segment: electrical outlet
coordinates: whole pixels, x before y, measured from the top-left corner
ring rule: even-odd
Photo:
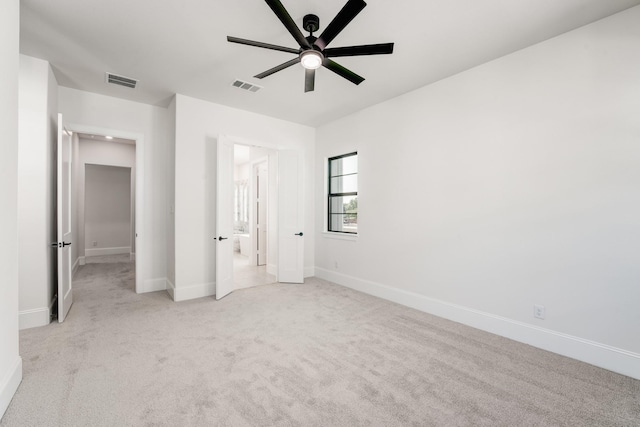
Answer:
[[[541,305],[534,305],[534,317],[540,319],[545,319],[545,307]]]
[[[97,245],[97,241],[93,241],[92,244],[95,248]]]

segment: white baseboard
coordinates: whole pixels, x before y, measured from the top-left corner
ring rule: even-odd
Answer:
[[[172,284],[172,289],[168,292],[172,294],[174,302],[183,301],[204,297],[207,297],[215,295],[215,283],[208,283],[195,285],[184,287],[176,286]]]
[[[145,288],[144,292],[167,291],[172,300],[177,301],[186,301],[192,299],[212,296],[216,294],[216,283],[205,283],[200,285],[196,285],[183,287],[176,287],[171,280],[165,278],[163,279],[146,280],[145,284]]]
[[[75,276],[76,273],[79,267],[80,263],[80,258],[78,257],[73,264],[72,269],[72,277]]]
[[[22,359],[18,356],[17,359],[1,380],[0,385],[0,419],[2,418],[22,380]]]
[[[171,280],[167,278],[166,281],[166,290],[170,296],[172,300],[176,301],[175,300],[175,286]]]
[[[50,314],[51,312],[49,307],[44,307],[46,308],[42,308],[20,311],[19,314],[19,328],[20,330],[43,326],[50,324]]]
[[[539,348],[578,360],[640,380],[640,354],[525,323],[431,298],[418,294],[316,267],[316,277],[336,283],[346,287],[463,324]]]
[[[136,288],[136,293],[140,294],[141,293],[146,293],[150,292],[163,291],[167,289],[167,280],[164,278],[160,278],[156,279],[148,279],[143,281],[141,289]]]
[[[273,275],[277,275],[277,265],[275,264],[267,264],[267,273]]]
[[[130,254],[131,247],[112,247],[108,248],[95,248],[85,249],[85,256],[87,257],[96,256],[109,255],[126,254]]]
[[[82,257],[78,257],[79,265],[82,266],[86,265],[86,257],[84,256],[80,256]]]
[[[305,267],[303,273],[303,277],[307,278],[310,277],[314,277],[315,275],[315,267]],[[277,264],[267,264],[266,270],[267,274],[276,275],[277,275]]]
[[[304,278],[313,277],[315,276],[315,267],[305,267],[303,272],[303,276]]]

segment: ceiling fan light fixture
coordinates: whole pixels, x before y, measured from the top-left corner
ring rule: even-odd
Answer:
[[[320,27],[320,21],[317,15],[309,14],[303,17],[303,28],[311,34],[305,37],[283,5],[280,0],[264,0],[299,45],[298,49],[228,36],[226,41],[245,45],[295,54],[296,57],[290,60],[254,76],[255,78],[262,79],[299,63],[305,70],[305,92],[314,91],[316,69],[324,67],[356,85],[362,83],[365,79],[348,69],[333,61],[332,58],[356,56],[389,54],[393,53],[394,43],[384,43],[333,48],[326,48],[366,6],[365,0],[349,0],[317,38],[314,34]]]
[[[321,67],[324,59],[323,54],[315,50],[307,50],[302,52],[300,56],[300,62],[302,66],[306,69],[310,69],[314,70]]]

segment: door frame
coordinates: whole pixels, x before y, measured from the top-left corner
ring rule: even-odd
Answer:
[[[298,147],[290,147],[275,143],[271,143],[266,141],[258,140],[232,135],[221,133],[226,139],[235,144],[253,147],[270,149],[276,151],[276,158],[278,158],[280,150],[296,150],[303,156],[303,150]],[[276,200],[275,207],[276,211],[274,224],[270,225],[274,227],[276,237],[279,233],[278,218],[278,202],[280,186],[277,182],[275,200]],[[267,261],[267,272],[274,275],[277,283],[279,280],[278,267],[280,263],[279,255],[276,255],[275,271],[270,271],[270,266]],[[278,170],[278,162],[273,165],[268,161],[269,174],[272,174],[272,169],[276,171]],[[276,244],[275,253],[278,254],[277,239],[276,239],[275,246]],[[266,250],[269,254],[269,249]],[[251,214],[252,209],[250,209]]]
[[[258,173],[257,169],[261,164],[266,163],[268,171],[269,169],[269,160],[268,156],[265,156],[250,162],[251,172],[251,187],[250,196],[251,206],[249,212],[250,228],[253,236],[257,236],[257,228],[256,224],[259,213],[256,206],[257,198],[257,184],[256,182]],[[254,237],[251,241],[251,253],[254,258],[255,264],[258,264],[257,254],[259,249],[258,246],[257,241]],[[267,230],[274,225],[268,221],[269,215],[267,210]],[[269,206],[269,198],[272,196],[268,190],[268,183],[267,186],[267,206]],[[267,240],[265,252],[268,254],[268,244],[269,239],[267,235]],[[265,265],[268,265],[268,256],[265,263]],[[277,224],[277,221],[271,221],[274,222]]]
[[[136,293],[142,293],[146,292],[144,282],[143,272],[145,271],[146,263],[149,256],[145,247],[145,222],[144,197],[145,193],[144,166],[144,134],[140,133],[124,131],[116,129],[91,126],[79,124],[67,124],[66,128],[70,131],[76,133],[99,135],[108,136],[135,141],[136,152],[135,157],[136,174],[135,175],[135,223],[136,235],[135,246],[136,250],[135,261],[135,274],[136,278],[135,289]]]

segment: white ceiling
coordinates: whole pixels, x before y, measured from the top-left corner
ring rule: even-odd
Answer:
[[[395,42],[394,55],[340,58],[336,61],[367,79],[358,87],[326,69],[317,70],[315,91],[304,94],[304,71],[298,64],[259,81],[252,76],[293,58],[293,54],[228,43],[227,35],[297,48],[296,43],[264,1],[258,0],[83,0],[21,0],[21,53],[50,61],[59,85],[161,106],[168,105],[174,92],[307,125],[316,126],[447,77],[639,4],[640,0],[368,0],[368,5],[332,43],[330,47]],[[347,1],[343,0],[280,0],[300,27],[304,14],[313,13],[320,17],[320,33]],[[131,89],[105,84],[106,71],[139,79],[138,89]],[[230,86],[236,78],[265,87],[256,94]]]

